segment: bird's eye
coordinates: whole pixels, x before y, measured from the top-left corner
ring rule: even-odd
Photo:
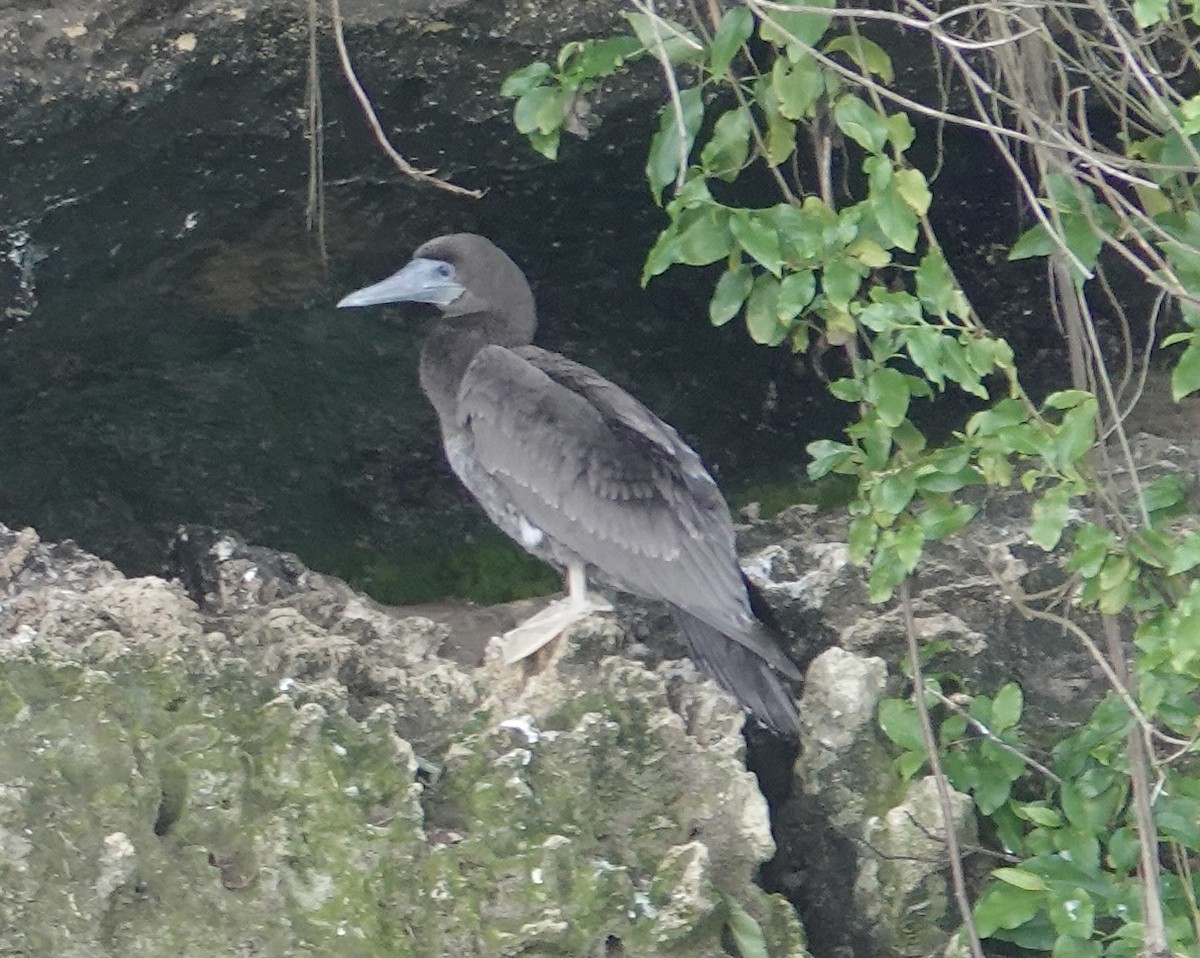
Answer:
[[[444,262],[440,262],[435,269],[435,273],[439,278],[446,279],[451,277],[453,273],[453,269],[451,265]]]

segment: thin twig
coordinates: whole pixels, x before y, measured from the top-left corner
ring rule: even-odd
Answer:
[[[478,199],[484,195],[482,190],[464,188],[435,175],[436,170],[420,170],[411,165],[395,148],[388,139],[370,101],[353,68],[345,41],[339,4],[339,0],[330,0],[335,42],[344,74],[358,101],[379,145],[400,171],[411,178],[454,194]]]
[[[974,924],[972,908],[967,891],[949,787],[942,769],[936,740],[924,698],[925,690],[908,583],[906,579],[900,586],[900,598],[905,625],[909,662],[914,686],[913,699],[920,720],[927,757],[936,786],[945,832],[945,842],[955,897],[966,934],[972,958],[984,958],[980,939]]]
[[[1060,615],[1044,612],[1029,605],[997,576],[993,578],[1021,615],[1029,619],[1050,622],[1071,633],[1080,641],[1104,675],[1110,686],[1124,704],[1140,727],[1148,742],[1156,739],[1172,746],[1189,745],[1190,741],[1169,736],[1154,727],[1134,700],[1126,684],[1117,674],[1104,654],[1088,634],[1077,624]]]
[[[318,30],[318,17],[317,0],[309,0],[308,11],[309,48],[308,52],[307,103],[306,131],[309,142],[309,173],[306,209],[306,223],[309,230],[316,228],[320,258],[323,266],[328,267],[328,252],[326,239],[325,192],[323,157],[324,135],[323,114],[317,42]]]
[[[1131,786],[1134,824],[1139,840],[1139,869],[1141,881],[1142,915],[1142,955],[1146,958],[1170,958],[1161,893],[1161,868],[1158,849],[1158,836],[1149,781],[1149,771],[1154,754],[1147,740],[1131,728],[1126,740]],[[1117,617],[1106,614],[1102,619],[1106,640],[1106,647],[1115,667],[1131,687],[1135,680],[1127,668]]]
[[[1189,909],[1189,915],[1192,925],[1194,940],[1200,941],[1200,910],[1197,903],[1188,851],[1184,849],[1178,841],[1172,839],[1170,846],[1177,873],[1182,880],[1180,884],[1188,901]]]
[[[674,187],[676,193],[681,189],[685,181],[688,165],[690,143],[689,145],[684,112],[677,80],[674,70],[666,51],[659,27],[661,20],[654,7],[654,0],[632,0],[633,6],[647,17],[654,37],[654,54],[662,68],[676,122],[678,133],[678,167]]]
[[[943,705],[960,716],[980,735],[1001,749],[1011,754],[1025,764],[1057,784],[1062,784],[1062,779],[1049,768],[1003,740],[993,732],[983,723],[972,716],[951,699],[935,689],[929,688],[927,692],[932,695]]]

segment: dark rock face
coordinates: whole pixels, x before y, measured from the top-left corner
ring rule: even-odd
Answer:
[[[591,364],[631,389],[687,435],[732,486],[788,472],[817,421],[801,367],[786,355],[756,348],[738,330],[707,327],[703,285],[684,275],[639,290],[640,261],[660,223],[642,184],[642,157],[660,92],[651,68],[597,97],[607,119],[588,143],[566,143],[563,163],[547,166],[515,132],[497,88],[505,73],[569,38],[611,32],[621,11],[611,3],[532,6],[491,0],[481,3],[343,4],[345,27],[356,67],[388,130],[411,161],[488,192],[477,202],[411,184],[380,155],[339,71],[328,21],[317,24],[323,108],[328,268],[304,222],[309,150],[305,132],[308,31],[304,7],[253,0],[245,4],[146,4],[25,6],[0,12],[0,165],[7,177],[0,195],[0,288],[7,292],[0,321],[0,514],[57,538],[72,537],[133,573],[158,570],[167,538],[180,522],[208,522],[299,553],[313,565],[371,581],[380,556],[402,565],[392,579],[430,574],[429,595],[456,590],[453,575],[432,575],[450,542],[492,542],[492,532],[451,480],[415,378],[416,319],[335,315],[331,305],[344,290],[391,272],[424,238],[456,228],[490,235],[525,267],[535,286],[543,319],[540,342]]]

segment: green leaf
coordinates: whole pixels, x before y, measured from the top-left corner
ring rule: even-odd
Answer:
[[[811,480],[819,479],[833,471],[843,463],[857,456],[858,452],[856,448],[847,444],[828,440],[819,440],[811,443],[806,447],[806,451],[812,460],[808,467],[808,474]]]
[[[1140,28],[1144,29],[1156,23],[1168,21],[1170,14],[1169,0],[1133,0],[1132,6],[1135,20]]]
[[[1045,903],[1045,896],[1039,891],[1032,891],[998,880],[988,886],[974,908],[974,918],[979,935],[984,938],[992,937],[998,929],[1010,930],[1018,928],[1033,920]]]
[[[680,168],[681,154],[685,159],[689,155],[704,114],[703,98],[700,88],[691,88],[680,91],[680,101],[683,117],[683,129],[679,125],[674,104],[666,103],[660,112],[660,128],[653,136],[647,160],[646,175],[656,202],[660,203],[664,188],[675,181]]]
[[[796,62],[810,55],[810,49],[817,44],[826,31],[832,19],[830,15],[814,13],[793,13],[773,9],[759,24],[759,34],[763,40],[786,48],[789,59]],[[802,5],[806,7],[833,9],[837,0],[806,0]]]
[[[975,803],[981,813],[990,816],[1006,803],[1010,796],[1013,779],[1000,764],[988,761],[980,761],[977,768],[977,780],[974,786],[973,795]]]
[[[1119,871],[1129,871],[1135,868],[1139,860],[1140,854],[1140,842],[1136,831],[1131,825],[1114,830],[1108,839],[1107,846],[1107,856],[1110,866]]]
[[[1116,544],[1115,534],[1094,524],[1089,523],[1079,528],[1075,535],[1074,550],[1068,561],[1067,567],[1069,571],[1080,573],[1083,578],[1091,578],[1097,575],[1109,552]]]
[[[1016,812],[1020,817],[1041,827],[1055,829],[1061,827],[1063,823],[1062,816],[1054,809],[1046,806],[1031,803],[1016,806]]]
[[[510,74],[503,82],[500,89],[501,95],[508,98],[520,98],[530,92],[551,75],[552,71],[548,63],[539,61],[530,64]]]
[[[895,770],[902,780],[907,781],[911,779],[927,765],[927,759],[924,752],[906,751],[895,760]]]
[[[962,715],[952,714],[943,721],[939,730],[939,741],[943,748],[958,742],[964,738],[967,733],[968,723]]]
[[[900,194],[895,184],[890,182],[886,188],[879,190],[872,190],[869,201],[876,220],[883,234],[897,247],[907,252],[912,252],[915,248],[918,235],[918,225],[917,216]]]
[[[1063,215],[1062,220],[1063,239],[1069,251],[1078,258],[1086,270],[1093,271],[1103,244],[1103,239],[1095,225],[1084,215]],[[1078,283],[1087,277],[1077,274],[1078,267],[1070,263],[1072,272]]]
[[[1045,891],[1048,887],[1044,879],[1037,874],[1017,868],[1002,867],[993,870],[991,876],[1000,881],[1015,887],[1028,891]]]
[[[770,958],[761,926],[737,901],[729,897],[724,897],[727,910],[727,926],[738,952],[739,958]]]
[[[999,733],[1014,727],[1020,719],[1023,707],[1023,697],[1021,688],[1015,683],[1010,682],[1001,688],[994,698],[992,706],[992,721],[991,730],[995,733]]]
[[[1155,479],[1144,491],[1144,501],[1147,512],[1160,513],[1175,509],[1179,506],[1185,504],[1190,488],[1191,478],[1180,473],[1171,473]]]
[[[943,334],[938,330],[929,326],[922,326],[912,329],[906,330],[904,334],[904,345],[910,357],[930,382],[939,389],[943,387],[945,372],[943,358]]]
[[[867,382],[866,398],[877,407],[877,413],[881,421],[890,428],[896,428],[906,417],[911,395],[907,378],[898,370],[886,367],[877,370],[868,377]]]
[[[566,102],[564,91],[560,88],[552,86],[539,86],[520,97],[514,109],[514,124],[519,132],[527,134],[535,132],[547,135],[560,128],[565,117],[564,107]]]
[[[671,200],[667,207],[668,214],[673,217],[677,216],[684,210],[718,205],[712,195],[705,177],[698,171],[689,171],[689,176],[682,187]]]
[[[1091,939],[1094,929],[1095,909],[1091,898],[1084,889],[1074,888],[1064,894],[1060,891],[1058,899],[1049,910],[1050,918],[1059,935],[1082,941]]]
[[[852,260],[843,256],[834,256],[827,261],[822,274],[822,288],[826,296],[833,305],[844,311],[848,308],[849,302],[857,293],[861,284],[861,274]]]
[[[907,576],[914,570],[923,550],[925,539],[920,527],[913,521],[904,522],[896,531],[895,540],[895,548],[897,557],[901,565],[903,576]]]
[[[1069,389],[1055,392],[1046,397],[1042,404],[1043,410],[1056,409],[1061,410],[1072,409],[1077,407],[1092,397],[1092,393],[1079,389]]]
[[[906,113],[890,114],[887,119],[887,125],[889,136],[897,152],[904,153],[915,140],[916,131]]]
[[[879,534],[879,528],[870,516],[859,516],[852,520],[848,528],[847,541],[851,560],[857,564],[864,563],[878,540]]]
[[[814,105],[825,89],[825,81],[820,67],[810,56],[794,64],[784,58],[777,58],[771,70],[771,83],[777,97],[781,115],[791,120],[802,120],[810,116]]]
[[[963,293],[957,287],[941,249],[933,248],[923,257],[916,271],[916,288],[918,296],[927,309],[939,316],[944,317],[951,313],[965,320],[969,314],[969,306]]]
[[[1060,804],[1070,823],[1088,834],[1098,836],[1102,835],[1109,829],[1111,816],[1115,812],[1119,791],[1114,787],[1099,795],[1091,795],[1076,781],[1064,780],[1060,787]],[[1161,817],[1162,810],[1156,810]]]
[[[671,222],[659,235],[647,255],[641,278],[641,282],[644,287],[653,276],[659,275],[677,261],[678,251],[678,243],[677,222]]]
[[[1003,430],[1027,422],[1029,414],[1024,404],[1019,399],[1009,398],[996,403],[992,408],[973,415],[968,421],[967,432],[968,436],[994,436]]]
[[[738,50],[750,37],[754,28],[754,18],[749,10],[741,6],[736,6],[725,12],[711,42],[709,53],[709,68],[712,74],[719,78],[724,76]]]
[[[772,85],[770,77],[761,77],[754,85],[754,99],[768,124],[765,137],[767,151],[766,160],[772,166],[777,166],[785,161],[796,150],[796,124],[779,112],[779,96]]]
[[[1092,447],[1096,440],[1096,427],[1097,405],[1095,399],[1089,396],[1087,401],[1066,412],[1054,436],[1053,455],[1047,456],[1053,464],[1060,467],[1078,462]]]
[[[967,524],[978,511],[976,506],[965,504],[954,505],[946,501],[946,503],[929,504],[917,517],[917,521],[928,540],[940,540],[956,532]],[[921,489],[929,489],[929,484],[920,482]],[[956,488],[961,487],[961,483],[954,483]]]
[[[1200,389],[1200,341],[1193,340],[1187,347],[1172,371],[1171,382],[1173,400],[1177,402]]]
[[[922,172],[914,168],[898,169],[894,175],[896,190],[907,205],[919,216],[924,216],[928,211],[932,199],[932,195]]]
[[[1070,488],[1065,484],[1059,484],[1049,490],[1035,502],[1032,511],[1032,522],[1029,532],[1030,539],[1046,551],[1052,550],[1058,543],[1069,519],[1069,510]]]
[[[730,182],[736,178],[749,156],[752,120],[748,106],[740,106],[724,113],[716,121],[712,135],[701,153],[701,164],[706,173]]]
[[[770,345],[777,344],[785,330],[781,330],[777,317],[777,307],[779,295],[779,282],[770,274],[762,273],[755,280],[746,305],[746,325],[752,339],[757,343]]]
[[[839,400],[847,402],[861,402],[863,397],[863,390],[861,382],[857,379],[849,378],[843,378],[830,383],[828,388],[831,394]]]
[[[824,46],[823,53],[844,52],[862,71],[878,75],[885,85],[891,85],[894,81],[894,72],[890,56],[875,42],[859,35],[847,35],[835,38]]]
[[[907,472],[889,474],[880,479],[871,489],[869,499],[877,514],[896,516],[907,507],[916,491],[915,478]]]
[[[891,254],[881,245],[874,240],[865,237],[861,237],[846,247],[846,254],[869,268],[881,268],[889,264],[892,259]]]
[[[780,319],[786,321],[800,314],[802,310],[812,302],[816,292],[816,278],[813,270],[804,270],[791,273],[784,277],[780,285],[779,299],[777,305],[777,314]]]
[[[602,40],[590,40],[575,45],[576,51],[559,67],[576,90],[591,85],[586,82],[599,77],[611,75],[629,59],[641,54],[642,46],[634,36],[618,36]]]
[[[1200,533],[1190,532],[1176,546],[1167,570],[1167,575],[1177,575],[1190,570],[1200,564]]]
[[[723,207],[710,207],[686,211],[680,219],[676,251],[677,261],[686,265],[703,266],[728,256],[733,245],[729,224],[730,216]]]
[[[737,210],[731,220],[732,235],[746,252],[776,277],[781,276],[782,258],[779,235],[772,219],[766,211],[750,210]]]
[[[1043,225],[1039,222],[1025,232],[1015,243],[1009,253],[1008,257],[1009,261],[1013,261],[1035,257],[1046,256],[1055,251],[1057,246]]]
[[[860,98],[852,94],[846,94],[839,98],[834,108],[834,119],[840,130],[870,153],[877,154],[881,152],[887,140],[888,132],[885,118]]]
[[[879,706],[879,724],[885,735],[894,743],[904,749],[924,755],[925,744],[919,716],[914,705],[910,701],[899,699],[883,699]]]
[[[533,149],[551,161],[556,161],[561,138],[561,130],[556,130],[548,134],[544,134],[536,131],[527,132],[527,137]]]
[[[657,15],[653,17],[642,13],[625,12],[623,15],[631,25],[642,46],[654,56],[658,56],[659,44],[660,40],[670,64],[677,66],[684,63],[695,63],[704,60],[705,47],[696,35],[675,21]]]
[[[801,209],[785,203],[778,204],[770,209],[781,239],[781,245],[789,260],[798,260],[810,264],[823,259],[825,247],[824,234],[831,221],[836,223],[836,218],[830,209],[815,197],[807,197]]]
[[[751,289],[753,282],[753,274],[749,264],[739,263],[723,274],[718,282],[709,306],[710,320],[714,326],[721,326],[733,319],[741,309],[743,304]]]

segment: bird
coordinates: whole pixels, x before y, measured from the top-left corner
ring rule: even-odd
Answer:
[[[457,232],[426,241],[399,272],[341,298],[339,309],[405,302],[431,304],[442,314],[425,332],[420,351],[419,380],[437,415],[447,462],[493,523],[525,549],[566,573],[567,595],[501,637],[504,659],[511,664],[531,654],[581,618],[613,607],[587,581],[669,604],[695,664],[763,725],[787,737],[798,733],[797,708],[787,683],[801,679],[798,669],[781,648],[779,636],[753,614],[748,583],[738,564],[732,519],[725,499],[695,451],[668,425],[625,390],[585,365],[532,344],[538,323],[532,289],[520,267],[485,236]]]

